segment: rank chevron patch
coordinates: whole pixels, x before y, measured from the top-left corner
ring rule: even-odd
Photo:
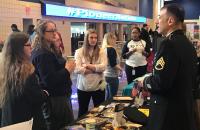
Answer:
[[[165,62],[162,56],[156,63],[155,69],[158,70],[162,70],[164,68]]]

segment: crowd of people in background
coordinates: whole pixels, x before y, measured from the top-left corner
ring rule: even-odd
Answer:
[[[49,20],[39,21],[36,27],[32,25],[29,26],[26,34],[20,31],[15,23],[11,25],[12,32],[4,42],[0,40],[1,60],[0,69],[1,73],[0,80],[0,104],[2,115],[1,126],[5,126],[29,120],[33,117],[33,130],[62,130],[66,126],[74,121],[74,116],[70,97],[72,93],[71,87],[72,83],[70,76],[74,71],[77,75],[77,91],[79,108],[78,117],[82,116],[88,112],[89,105],[91,97],[95,108],[103,102],[111,98],[117,94],[119,86],[119,75],[124,70],[120,64],[120,58],[126,59],[124,68],[128,84],[130,84],[136,79],[144,75],[149,72],[153,72],[150,76],[141,78],[138,82],[141,88],[151,93],[151,100],[152,102],[147,130],[196,130],[194,115],[196,114],[196,121],[199,127],[199,116],[200,102],[193,105],[196,100],[200,98],[200,77],[200,67],[196,65],[200,61],[192,45],[185,35],[183,30],[184,11],[181,7],[172,4],[163,7],[159,18],[157,22],[155,31],[150,30],[148,25],[144,24],[141,29],[134,26],[131,31],[131,39],[125,43],[122,49],[122,55],[119,55],[116,49],[116,35],[111,32],[105,33],[101,48],[98,43],[98,35],[95,29],[88,29],[84,38],[83,46],[75,51],[75,55],[73,60],[66,60],[63,56],[65,53],[63,41],[61,35],[58,31],[54,22]],[[152,64],[152,69],[148,71],[148,64]],[[194,105],[196,109],[196,113],[194,114]],[[147,60],[150,56],[154,57],[149,60]]]

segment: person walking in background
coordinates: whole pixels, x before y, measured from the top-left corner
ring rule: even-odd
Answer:
[[[35,26],[35,25],[32,24],[28,26],[27,34],[30,36],[35,32],[35,28],[34,30]]]
[[[161,8],[160,15],[158,21],[158,31],[166,37],[162,42],[160,47],[156,55],[154,62],[154,66],[152,75],[138,79],[139,85],[145,90],[151,92],[150,104],[150,113],[147,125],[148,130],[196,130],[194,118],[194,109],[193,90],[196,86],[197,64],[197,58],[195,50],[193,46],[184,34],[182,30],[182,26],[184,19],[185,13],[184,9],[180,6],[176,4],[168,4]]]
[[[34,118],[40,110],[42,105],[48,97],[48,93],[46,90],[42,90],[38,83],[37,75],[34,72],[34,66],[30,63],[31,53],[31,45],[29,41],[28,43],[29,37],[25,34],[20,32],[16,33],[17,32],[10,34],[5,42],[3,50],[1,56],[0,70],[1,74],[0,79],[0,104],[2,109],[1,126],[5,126],[10,125],[21,122],[27,121],[33,118],[34,121],[33,126],[33,130],[37,130],[37,126],[40,124],[35,123],[37,119]]]
[[[149,48],[152,48],[152,43],[150,38],[149,29],[147,24],[143,24],[143,27],[141,28],[140,39],[144,40],[146,42],[146,46]]]
[[[83,47],[82,47],[75,52],[75,59],[77,67],[76,67],[75,71],[78,75],[77,81],[77,85],[78,89],[77,90],[79,106],[79,113],[78,115],[79,117],[86,113],[88,110],[89,103],[92,96],[94,107],[96,107],[102,103],[105,99],[105,90],[106,84],[104,85],[103,73],[107,65],[107,58],[105,53],[102,48],[101,50],[99,47],[97,43],[97,32],[93,29],[88,29],[86,35],[85,35]]]
[[[59,32],[55,32],[58,33],[56,35],[56,39],[54,43],[55,43],[55,47],[57,52],[61,54],[59,55],[63,55],[65,51],[64,48],[64,46],[62,38],[60,33]]]
[[[58,34],[60,33],[56,32],[55,41],[53,45],[55,46],[52,48],[56,49],[54,51],[60,56],[62,56],[62,52],[61,45],[62,40],[61,41],[62,37],[61,39],[61,35]]]
[[[158,25],[156,24],[155,32],[154,30],[152,33],[152,50],[154,54],[156,54],[160,47],[162,40],[166,39],[158,32]]]
[[[116,43],[116,37],[113,33],[109,32],[110,33],[106,33],[104,36],[102,47],[106,52],[108,61],[108,64],[106,69],[104,73],[105,79],[107,83],[106,92],[106,99],[112,98],[112,97],[116,95],[118,90],[119,84],[119,78],[118,80],[119,73],[122,73],[122,68],[120,66],[120,58],[116,51],[115,47]]]
[[[28,33],[31,44],[33,43],[36,32],[35,34],[35,25],[32,24],[28,26],[27,35]]]
[[[127,80],[128,84],[132,83],[134,79],[143,75],[146,74],[147,70],[147,62],[146,57],[149,55],[150,49],[147,45],[145,41],[140,39],[140,29],[137,27],[133,27],[132,32],[132,39],[126,43],[125,44],[122,50],[122,56],[125,60],[126,58],[125,65],[125,70],[127,78]]]
[[[14,32],[20,32],[20,31],[17,26],[16,24],[12,24],[11,26],[11,30]]]
[[[71,108],[71,104],[69,102],[72,90],[71,89],[72,81],[71,83],[70,75],[74,70],[76,65],[74,61],[70,61],[66,63],[60,60],[61,56],[58,56],[57,52],[55,50],[54,41],[55,43],[57,33],[56,24],[52,21],[47,21],[49,20],[45,21],[40,21],[36,29],[36,36],[34,43],[33,42],[32,62],[35,67],[35,70],[38,76],[39,76],[40,82],[44,89],[48,90],[50,99],[49,98],[51,111],[50,114],[50,120],[51,118],[48,128],[49,126],[51,130],[56,130],[60,129],[64,127],[70,123],[73,122],[73,113]],[[41,125],[41,129],[47,129],[42,127]]]
[[[0,38],[0,52],[2,51],[4,44],[4,40],[3,42]]]

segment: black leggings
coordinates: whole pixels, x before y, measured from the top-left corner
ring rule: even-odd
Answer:
[[[95,107],[99,106],[101,103],[105,101],[105,90],[101,91],[103,90],[91,91],[90,92],[79,90],[79,89],[77,90],[78,96],[79,108],[79,112],[78,117],[79,117],[87,113],[89,104],[91,98],[91,96],[93,101],[94,107]]]
[[[146,74],[147,69],[147,65],[136,67],[134,67],[134,68],[126,64],[125,65],[125,70],[128,84],[132,83],[134,79],[144,75],[145,74]],[[135,75],[132,74],[132,71],[135,70]]]

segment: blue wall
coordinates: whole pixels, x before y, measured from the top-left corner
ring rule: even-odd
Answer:
[[[185,19],[199,19],[200,13],[200,0],[175,0],[177,1],[173,0],[176,2],[171,1],[173,2],[165,2],[165,4],[171,3],[175,3],[179,4],[183,6],[185,10]]]
[[[139,0],[139,16],[143,16],[149,18],[151,18],[152,20],[153,16],[153,0]]]

